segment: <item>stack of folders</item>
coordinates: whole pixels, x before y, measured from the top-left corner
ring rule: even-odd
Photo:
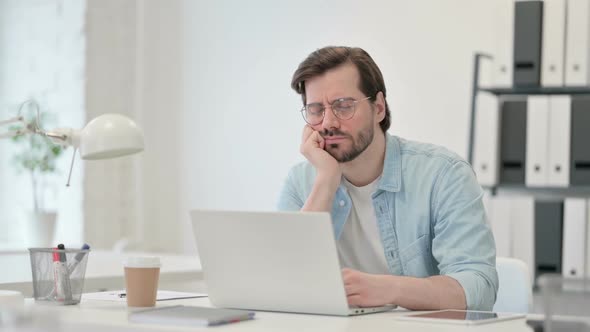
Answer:
[[[504,195],[487,198],[486,205],[495,239],[498,256],[518,258],[527,264],[531,272],[531,283],[535,283],[535,276],[548,272],[560,273],[567,278],[583,278],[590,279],[590,226],[590,199],[578,197],[568,197],[564,199],[550,200],[541,200],[529,195]]]
[[[581,87],[590,86],[590,54],[589,50],[590,32],[588,25],[590,18],[590,0],[494,0],[491,8],[495,22],[491,52],[493,56],[486,65],[491,69],[485,78],[484,85],[509,88],[516,86],[525,86],[562,87],[566,86]]]
[[[189,326],[193,327],[212,326],[249,320],[254,318],[254,312],[238,310],[214,308],[178,305],[178,306],[159,307],[138,311],[132,312],[129,317],[130,322],[168,325]]]

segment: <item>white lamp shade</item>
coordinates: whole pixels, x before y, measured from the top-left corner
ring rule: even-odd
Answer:
[[[85,160],[92,160],[113,158],[137,153],[143,151],[144,147],[143,131],[138,127],[134,121],[120,114],[103,114],[90,121],[80,133],[79,140],[79,147],[81,158]]]

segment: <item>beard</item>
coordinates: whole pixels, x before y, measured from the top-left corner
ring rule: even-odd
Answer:
[[[374,129],[372,125],[369,125],[358,133],[357,137],[355,137],[338,129],[330,130],[326,129],[321,133],[322,137],[341,136],[349,138],[351,142],[351,148],[343,151],[342,144],[327,144],[324,149],[340,163],[344,163],[349,162],[357,158],[360,154],[366,150],[373,140],[374,136]]]

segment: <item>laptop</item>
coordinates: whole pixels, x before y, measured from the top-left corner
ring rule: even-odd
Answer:
[[[226,308],[331,315],[346,316],[373,313],[391,310],[396,306],[370,307],[348,307],[330,216],[328,212],[253,212],[194,210],[190,212],[194,232],[210,300],[214,306]]]

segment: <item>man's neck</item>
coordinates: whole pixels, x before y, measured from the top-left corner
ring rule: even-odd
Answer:
[[[344,177],[352,184],[358,187],[366,186],[374,181],[382,174],[385,155],[386,137],[384,133],[379,129],[374,136],[372,143],[367,148],[367,149],[352,161],[341,164]]]

